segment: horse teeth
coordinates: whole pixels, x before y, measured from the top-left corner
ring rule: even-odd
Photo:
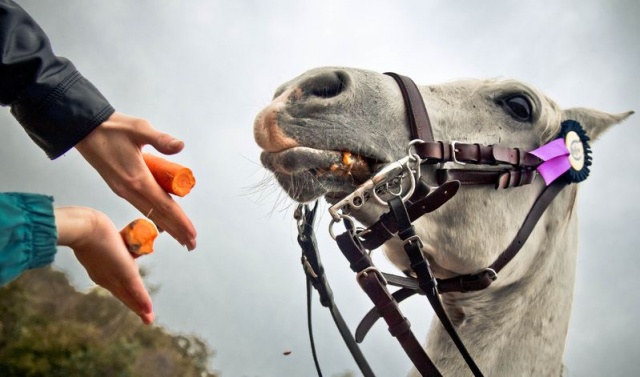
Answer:
[[[350,167],[353,165],[354,161],[351,152],[347,151],[344,151],[342,154],[342,162],[345,166]]]
[[[359,155],[355,155],[348,150],[341,152],[341,159],[333,163],[327,167],[314,169],[314,172],[319,175],[330,174],[345,177],[350,177],[358,182],[363,182],[371,176],[371,170],[368,161]]]

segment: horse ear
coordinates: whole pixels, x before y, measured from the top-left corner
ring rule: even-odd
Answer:
[[[574,120],[580,123],[590,139],[594,141],[598,139],[601,134],[612,126],[623,121],[633,114],[634,114],[634,111],[630,111],[617,114],[611,114],[587,108],[571,108],[563,111],[563,120]]]

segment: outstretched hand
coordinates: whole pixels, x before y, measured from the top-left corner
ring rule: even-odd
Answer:
[[[143,160],[141,149],[144,145],[151,145],[162,154],[175,154],[183,149],[184,143],[165,133],[155,130],[150,123],[143,119],[131,117],[117,112],[95,129],[91,133],[75,146],[82,155],[98,172],[115,193],[129,202],[144,215],[152,219],[157,226],[166,231],[181,244],[192,250],[196,247],[196,229],[178,204],[157,184]]]
[[[127,249],[121,235],[109,218],[101,212],[90,208],[82,207],[61,207],[55,209],[55,220],[58,233],[58,244],[70,247],[93,281],[109,291],[118,299],[141,318],[145,324],[151,323],[154,318],[151,299],[144,285],[137,265],[134,259]]]

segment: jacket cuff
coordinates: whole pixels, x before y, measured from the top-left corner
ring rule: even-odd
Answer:
[[[93,84],[81,75],[77,70],[73,69],[44,99],[37,102],[29,99],[28,91],[21,96],[21,100],[12,105],[11,112],[37,145],[44,150],[49,158],[54,159],[62,155],[72,148],[98,126],[109,118],[116,111]],[[34,92],[39,89],[33,87]]]
[[[4,285],[17,277],[26,270],[45,266],[51,264],[57,251],[57,241],[58,237],[54,214],[52,197],[38,194],[20,193],[0,193],[0,285]]]
[[[55,255],[57,251],[57,241],[58,237],[53,208],[53,197],[42,195],[25,195],[24,200],[26,215],[31,226],[31,234],[32,250],[31,257],[27,263],[27,269],[39,268],[51,264],[54,260]]]

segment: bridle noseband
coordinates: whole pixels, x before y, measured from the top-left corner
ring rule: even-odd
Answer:
[[[309,331],[317,372],[321,374],[315,351],[311,326],[310,289],[312,285],[319,293],[322,305],[329,308],[343,338],[364,376],[375,376],[357,346],[380,317],[388,324],[390,334],[396,338],[422,376],[442,376],[412,332],[408,321],[401,313],[398,303],[417,293],[426,296],[435,313],[475,376],[483,376],[481,371],[467,350],[443,307],[440,293],[478,291],[489,287],[504,267],[518,254],[545,210],[564,187],[573,182],[578,182],[586,178],[590,161],[588,138],[576,121],[565,121],[562,125],[561,139],[578,137],[582,144],[583,171],[559,172],[556,166],[565,165],[570,151],[560,145],[559,139],[531,152],[504,146],[435,141],[427,110],[417,86],[409,77],[385,72],[398,83],[404,100],[412,139],[406,157],[384,167],[352,193],[331,207],[329,211],[332,217],[330,232],[355,273],[359,284],[374,304],[374,308],[364,316],[353,337],[336,306],[321,263],[313,229],[317,203],[312,210],[308,205],[300,205],[295,215],[298,222],[298,240],[302,250],[302,263],[307,278]],[[456,194],[461,185],[493,185],[496,189],[516,187],[532,183],[539,172],[544,176],[547,186],[537,198],[512,242],[490,266],[478,272],[444,279],[434,277],[429,264],[422,251],[422,241],[415,231],[412,222],[424,215],[438,209]],[[410,261],[411,273],[415,278],[392,275],[379,271],[372,262],[369,251],[377,248],[393,237],[399,238]],[[375,200],[388,206],[389,210],[367,229],[358,229],[350,215],[351,210],[360,208],[369,200]],[[498,166],[498,170],[436,168],[437,188],[431,188],[420,179],[420,164],[443,164],[447,162],[461,164]],[[404,177],[412,179],[408,193],[396,193],[388,187]],[[348,231],[335,236],[332,225],[343,220]],[[401,288],[391,294],[388,288],[389,284]]]

